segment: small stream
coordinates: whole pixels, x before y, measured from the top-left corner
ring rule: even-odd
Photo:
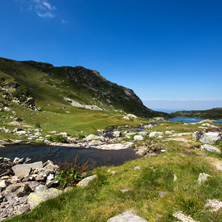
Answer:
[[[69,163],[73,162],[78,153],[79,158],[79,165],[84,164],[88,159],[89,163],[89,168],[90,170],[97,167],[104,166],[109,166],[113,165],[116,166],[121,165],[127,161],[133,160],[138,158],[141,156],[136,155],[134,151],[130,148],[121,150],[113,150],[109,151],[90,148],[81,148],[59,147],[55,146],[37,145],[11,145],[0,149],[0,157],[7,157],[12,160],[16,157],[23,158],[21,157],[27,158],[25,157],[31,158],[31,162],[40,161],[44,162],[48,160],[56,161],[63,164],[66,160]]]

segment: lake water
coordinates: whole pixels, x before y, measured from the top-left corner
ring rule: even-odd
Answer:
[[[189,123],[195,123],[203,120],[205,119],[196,118],[182,117],[178,117],[168,120],[171,122],[177,122],[181,121]],[[222,123],[222,120],[213,120],[214,123]]]
[[[115,150],[109,151],[90,148],[79,148],[61,147],[41,145],[35,145],[37,146],[29,145],[12,145],[0,149],[0,157],[7,157],[12,160],[16,157],[23,158],[21,157],[27,158],[25,157],[31,158],[31,162],[40,161],[44,162],[48,160],[57,161],[60,163],[64,163],[66,161],[69,163],[73,162],[78,153],[79,159],[79,163],[80,165],[84,164],[88,159],[89,163],[89,169],[91,169],[102,166],[109,166],[113,165],[116,166],[121,165],[127,161],[136,159],[141,156],[136,155],[134,151],[130,148],[122,150]]]

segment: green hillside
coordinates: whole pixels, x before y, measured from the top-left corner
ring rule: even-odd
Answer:
[[[98,106],[101,109],[107,111],[122,111],[128,113],[132,113],[138,116],[148,118],[158,116],[163,116],[166,114],[155,112],[144,106],[142,102],[132,90],[118,85],[109,81],[104,78],[96,71],[87,69],[83,67],[54,67],[52,64],[29,61],[21,62],[0,58],[0,75],[7,80],[1,83],[1,86],[8,82],[14,82],[19,83],[13,95],[15,97],[22,97],[24,94],[29,95],[34,98],[35,104],[38,108],[40,106],[44,110],[50,110],[50,105],[53,109],[51,110],[60,109],[65,106],[69,106],[70,103],[63,98],[68,98],[81,104]]]

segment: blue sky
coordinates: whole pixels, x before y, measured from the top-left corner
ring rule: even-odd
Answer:
[[[1,0],[0,13],[0,56],[18,60],[33,60],[51,63],[56,66],[76,66],[80,65],[92,69],[98,70],[108,80],[133,89],[149,108],[158,108],[189,109],[202,109],[212,107],[222,107],[222,13],[222,0],[216,0],[111,0]]]

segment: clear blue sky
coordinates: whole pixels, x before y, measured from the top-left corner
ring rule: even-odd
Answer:
[[[202,101],[202,105],[208,101],[214,101],[215,106],[222,106],[222,0],[216,0],[106,0],[1,0],[0,11],[0,56],[18,60],[33,60],[51,63],[56,66],[68,65],[73,66],[81,65],[87,68],[98,70],[103,76],[109,80],[133,89],[145,104],[153,108],[158,108],[162,105],[159,101],[158,107],[154,107],[152,101],[162,100],[179,101],[191,100]],[[169,108],[164,102],[162,108]],[[184,108],[178,103],[179,108]]]

